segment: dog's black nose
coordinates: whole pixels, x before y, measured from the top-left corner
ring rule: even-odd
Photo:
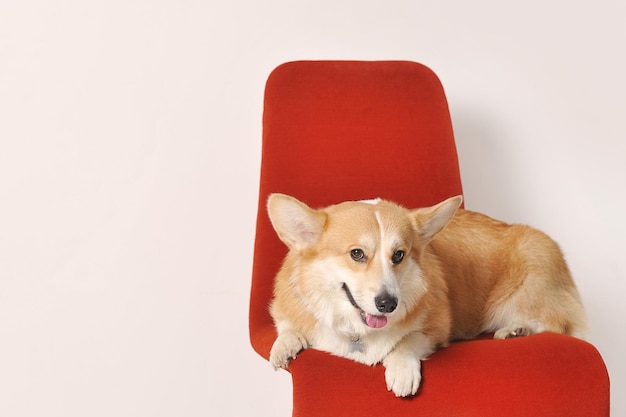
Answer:
[[[390,313],[394,311],[397,307],[398,299],[392,296],[385,292],[385,293],[375,297],[374,301],[377,308],[379,312],[384,313]]]

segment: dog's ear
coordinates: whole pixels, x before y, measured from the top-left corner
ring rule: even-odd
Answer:
[[[322,234],[326,220],[326,213],[312,209],[305,204],[294,198],[283,194],[275,194],[269,196],[267,205],[268,209],[268,213],[272,224],[279,237],[290,249],[299,250],[303,249],[316,242]]]
[[[415,228],[419,235],[420,240],[424,244],[428,243],[431,239],[445,227],[453,217],[463,200],[462,196],[459,195],[448,199],[436,205],[430,207],[417,209],[411,211],[411,216]]]

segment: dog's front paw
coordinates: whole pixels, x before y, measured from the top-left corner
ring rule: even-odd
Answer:
[[[284,331],[279,334],[272,347],[270,354],[270,362],[274,369],[287,368],[290,360],[295,359],[298,353],[308,347],[308,344],[304,336],[299,333],[292,331]]]
[[[383,364],[386,368],[385,377],[388,390],[393,392],[398,397],[404,397],[414,395],[417,391],[419,387],[421,379],[421,361],[417,358],[413,356],[389,355],[385,358]]]

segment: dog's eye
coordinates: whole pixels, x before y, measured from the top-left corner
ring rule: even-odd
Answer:
[[[350,251],[350,255],[353,260],[359,262],[365,262],[366,258],[365,254],[363,250],[356,248],[358,249],[353,249]]]
[[[403,250],[396,250],[393,254],[391,258],[393,264],[397,265],[403,261],[405,255],[405,251]]]

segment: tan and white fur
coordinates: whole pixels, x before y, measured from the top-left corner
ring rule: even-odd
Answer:
[[[409,210],[386,200],[346,202],[316,210],[288,195],[272,194],[268,201],[268,210],[272,225],[289,250],[276,277],[271,311],[278,333],[270,354],[270,362],[277,369],[286,367],[302,349],[314,348],[370,365],[383,363],[387,388],[399,397],[416,394],[421,378],[421,361],[437,349],[453,340],[473,338],[482,333],[493,332],[496,339],[523,336],[541,332],[556,332],[582,337],[586,320],[581,301],[563,256],[557,244],[542,232],[523,225],[509,225],[478,213],[459,209],[463,198],[456,196],[431,207]]]

